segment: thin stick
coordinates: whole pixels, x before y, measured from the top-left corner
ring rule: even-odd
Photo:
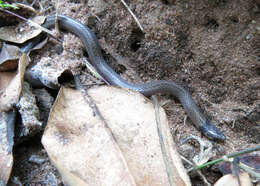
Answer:
[[[121,1],[123,4],[127,9],[130,13],[131,15],[134,19],[138,26],[141,30],[143,33],[144,31],[144,30],[142,26],[139,21],[135,15],[131,10],[124,0],[121,0]]]
[[[94,66],[89,63],[87,59],[83,58],[83,62],[84,61],[87,68],[95,77],[102,80],[108,85],[110,85],[110,83],[103,78],[97,71]]]
[[[238,166],[246,171],[250,174],[258,179],[260,179],[260,175],[257,171],[256,173],[254,170],[253,171],[251,167],[249,167],[243,163],[240,162],[238,165]]]
[[[162,132],[160,116],[159,109],[159,105],[157,97],[154,94],[152,97],[153,105],[154,103],[155,115],[157,127],[157,131],[161,148],[162,153],[165,166],[167,175],[168,177],[169,185],[172,186],[174,182],[173,180],[174,180],[172,176],[173,174],[173,172],[169,162],[169,159],[167,155],[166,148],[163,137]]]
[[[232,158],[243,154],[248,153],[255,151],[260,150],[260,145],[257,146],[253,148],[251,148],[237,152],[229,154],[230,155],[226,155],[227,158]],[[191,170],[190,171],[198,170],[204,167],[218,163],[222,161],[224,161],[225,158],[223,157],[218,159],[217,159],[204,164],[199,166],[195,167]]]
[[[56,2],[56,11],[57,9],[56,13],[55,18],[56,16],[55,23],[55,29],[60,36],[60,33],[58,21],[58,14],[59,4],[59,0],[54,1]]]

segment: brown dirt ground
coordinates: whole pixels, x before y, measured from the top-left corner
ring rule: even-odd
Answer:
[[[225,143],[218,143],[215,158],[225,154],[250,147],[260,143],[260,2],[256,0],[237,0],[233,1],[223,0],[177,0],[173,2],[168,0],[136,1],[138,0],[127,1],[127,3],[138,18],[144,29],[143,34],[129,13],[119,1],[110,1],[102,0],[85,2],[76,0],[60,1],[58,12],[72,17],[89,26],[96,34],[104,50],[105,57],[110,65],[127,80],[134,82],[144,82],[157,79],[165,79],[179,82],[187,88],[203,111],[214,124],[223,131],[227,138]],[[70,34],[66,34],[63,39],[65,40],[64,47],[65,51],[61,55],[57,54],[54,41],[50,41],[42,50],[33,53],[32,58],[34,62],[48,63],[56,68],[67,66],[71,68],[76,72],[83,69],[82,55],[84,55],[83,47],[78,38]],[[190,135],[202,136],[189,120],[184,124],[185,113],[180,103],[171,97],[162,95],[159,100],[168,102],[164,107],[167,113],[174,141],[178,144],[182,140]],[[22,162],[16,162],[13,175],[18,176],[22,182],[29,179],[38,184],[45,184],[39,181],[39,176],[32,176],[30,171],[20,173],[25,166]],[[219,174],[213,172],[206,176],[212,184],[219,178]],[[202,183],[199,179],[193,178],[194,186]],[[31,172],[38,168],[31,166]]]

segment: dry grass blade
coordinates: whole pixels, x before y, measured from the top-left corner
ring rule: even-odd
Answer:
[[[130,13],[131,15],[134,19],[138,26],[141,30],[143,33],[144,31],[144,30],[138,19],[135,15],[131,10],[124,0],[121,0],[121,1],[123,4],[127,9]]]
[[[154,95],[153,94],[152,99],[154,104],[155,110],[155,116],[157,125],[157,129],[159,137],[159,139],[163,156],[164,163],[165,165],[168,178],[170,186],[172,186],[174,182],[172,177],[173,173],[173,172],[170,166],[168,165],[170,164],[167,155],[166,151],[163,137],[162,133],[160,117],[159,112],[159,105],[157,97]]]

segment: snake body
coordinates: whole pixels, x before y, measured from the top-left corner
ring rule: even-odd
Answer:
[[[225,137],[214,125],[207,121],[203,114],[202,114],[187,90],[181,86],[174,82],[162,80],[136,84],[130,83],[121,78],[107,63],[103,57],[101,52],[101,48],[95,35],[90,29],[80,22],[76,20],[66,16],[62,15],[58,15],[57,18],[59,22],[59,26],[64,30],[71,32],[78,36],[81,40],[86,49],[92,64],[100,74],[103,78],[111,84],[117,86],[130,89],[141,93],[145,96],[150,96],[154,94],[161,93],[165,93],[173,95],[177,97],[180,101],[189,117],[195,125],[203,134],[212,139],[220,140],[224,140]],[[45,22],[42,26],[49,28],[54,27],[55,23],[56,16],[48,16]]]

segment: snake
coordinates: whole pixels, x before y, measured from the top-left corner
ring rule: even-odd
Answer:
[[[207,120],[198,107],[188,91],[184,87],[173,81],[161,80],[154,81],[142,83],[131,83],[125,80],[110,67],[105,60],[102,54],[100,45],[95,35],[92,30],[80,22],[70,17],[63,15],[52,16],[48,16],[42,26],[49,29],[55,26],[56,19],[58,20],[58,24],[60,28],[64,30],[72,33],[79,37],[87,51],[90,61],[90,62],[101,76],[108,82],[112,85],[133,90],[138,92],[142,94],[147,97],[159,93],[170,94],[178,98],[184,108],[185,112],[191,120],[194,125],[207,137],[213,140],[225,140],[225,135],[214,125]]]

